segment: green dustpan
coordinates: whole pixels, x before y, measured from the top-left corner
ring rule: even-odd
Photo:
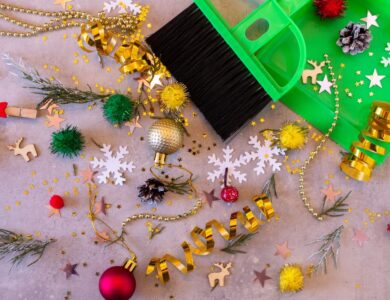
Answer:
[[[280,5],[277,0],[266,0],[247,16],[234,26],[230,26],[220,13],[216,8],[211,0],[194,0],[195,3],[213,26],[239,58],[246,67],[257,80],[273,100],[278,100],[295,86],[300,77],[306,62],[306,48],[304,40],[300,30]],[[288,36],[294,46],[293,55],[289,52],[285,51],[282,55],[284,60],[289,60],[292,67],[289,69],[288,78],[282,78],[275,75],[266,65],[264,58],[266,55],[266,47],[271,53],[275,50],[267,46],[271,44],[278,48],[277,41],[284,36]],[[257,30],[258,34],[253,36],[250,35],[251,29]]]
[[[382,58],[390,56],[385,49],[387,44],[390,40],[390,13],[388,0],[364,1],[348,1],[348,6],[345,14],[342,18],[322,20],[316,13],[312,1],[292,0],[278,0],[278,2],[291,17],[300,29],[305,39],[307,50],[307,58],[318,61],[324,61],[323,56],[326,52],[331,58],[335,73],[343,77],[338,83],[341,95],[340,120],[331,138],[345,149],[349,149],[353,142],[358,141],[360,133],[366,128],[371,110],[371,106],[374,101],[390,102],[390,68],[386,68],[380,62]],[[314,85],[304,85],[301,81],[287,94],[281,98],[282,102],[317,128],[324,132],[329,128],[333,120],[334,96],[324,93],[320,94],[313,89]],[[373,37],[370,48],[365,52],[355,56],[345,55],[336,44],[339,31],[351,21],[365,23],[360,19],[367,15],[368,10],[375,15],[379,15],[378,22],[380,27],[370,27]],[[278,51],[264,58],[265,63],[275,77],[286,78],[285,74],[292,71],[293,66],[284,62],[275,63],[280,55]],[[365,76],[373,74],[374,69],[377,69],[378,73],[387,77],[382,80],[383,88],[375,87],[369,89],[369,81]],[[295,47],[291,44],[291,39],[286,38],[278,41],[283,50],[293,53]],[[371,156],[379,164],[383,163],[390,150],[389,144],[379,144],[388,150],[385,156]],[[357,85],[359,81],[364,81],[363,85]],[[274,45],[267,45],[267,47],[274,47]]]

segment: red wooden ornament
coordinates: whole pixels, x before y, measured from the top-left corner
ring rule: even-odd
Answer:
[[[6,107],[7,109],[8,104],[7,102],[0,102],[0,118],[7,118]]]
[[[49,203],[51,207],[53,207],[55,209],[60,209],[64,207],[64,201],[62,197],[58,195],[53,195],[51,198]]]

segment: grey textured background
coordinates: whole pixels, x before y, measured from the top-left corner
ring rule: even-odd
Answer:
[[[207,257],[195,257],[197,269],[189,275],[184,275],[171,268],[171,281],[167,286],[157,285],[153,276],[145,277],[144,272],[150,257],[170,253],[181,257],[180,244],[183,239],[189,240],[189,232],[195,225],[202,226],[212,217],[227,222],[231,213],[250,203],[249,199],[258,192],[271,173],[269,168],[264,176],[256,176],[252,171],[254,163],[245,167],[249,180],[241,185],[236,183],[241,193],[241,200],[230,207],[217,201],[212,208],[205,206],[198,215],[178,224],[166,224],[166,231],[151,241],[147,240],[147,231],[144,220],[129,226],[127,241],[138,254],[139,265],[135,272],[138,286],[133,299],[168,299],[173,296],[177,299],[332,299],[336,300],[353,299],[389,299],[389,233],[385,231],[390,218],[383,213],[390,208],[388,202],[389,188],[387,184],[390,171],[388,162],[376,170],[372,182],[363,184],[348,180],[338,169],[340,158],[338,146],[330,142],[327,148],[309,170],[308,183],[314,203],[319,208],[322,197],[320,191],[328,180],[344,193],[353,190],[352,195],[348,201],[353,211],[344,217],[319,223],[308,214],[297,195],[298,178],[283,169],[277,176],[279,198],[274,201],[275,209],[280,218],[262,227],[259,234],[245,248],[248,254],[232,256],[216,251]],[[140,120],[145,129],[138,130],[129,138],[125,129],[114,129],[103,119],[99,106],[90,111],[85,106],[64,106],[66,123],[77,125],[88,139],[85,157],[70,161],[50,155],[48,148],[52,129],[44,125],[44,114],[36,121],[10,119],[0,121],[0,227],[22,232],[57,238],[58,242],[48,248],[42,260],[28,268],[23,265],[11,269],[6,259],[0,262],[0,299],[63,299],[70,290],[72,299],[101,299],[97,286],[98,278],[95,273],[102,272],[113,263],[120,264],[127,253],[117,246],[107,248],[93,243],[93,232],[87,217],[87,189],[72,175],[66,179],[65,172],[72,174],[72,163],[84,170],[91,156],[100,155],[98,150],[90,141],[91,136],[102,143],[129,146],[131,159],[136,162],[136,172],[128,176],[128,183],[121,188],[102,184],[97,191],[114,205],[108,212],[107,221],[115,228],[119,228],[122,220],[131,214],[152,210],[148,205],[137,206],[136,188],[148,177],[147,172],[141,172],[142,167],[149,168],[153,155],[146,142],[140,140],[152,121],[145,119]],[[90,62],[86,64],[72,34],[77,29],[67,31],[68,39],[63,38],[64,32],[47,34],[48,39],[44,42],[42,36],[25,40],[1,38],[1,51],[23,58],[41,70],[46,63],[50,67],[42,72],[46,75],[55,76],[67,85],[74,85],[70,77],[77,76],[81,87],[100,85],[124,90],[129,86],[135,87],[134,80],[126,79],[120,84],[116,80],[120,75],[114,62],[105,61],[114,70],[110,73],[102,71],[95,54],[88,55]],[[304,246],[319,236],[331,231],[343,223],[346,228],[343,237],[338,271],[331,267],[327,276],[321,275],[306,280],[304,292],[293,295],[281,295],[276,287],[279,268],[286,262],[308,265],[307,257],[316,250],[316,245]],[[206,182],[207,172],[214,167],[207,166],[208,146],[219,156],[223,146],[202,117],[192,118],[192,112],[198,110],[190,105],[184,110],[192,125],[188,128],[192,136],[185,141],[186,148],[169,158],[173,163],[180,156],[184,164],[198,176],[196,183],[199,190],[210,190],[219,185]],[[248,138],[264,128],[278,128],[284,121],[300,119],[278,102],[274,111],[269,106],[256,119],[265,118],[264,124],[245,127],[230,144],[238,155],[249,150]],[[0,64],[0,98],[16,105],[33,107],[41,98],[22,88],[24,83],[12,76],[4,65]],[[153,26],[148,32],[156,30],[186,7],[191,1],[175,0],[145,1],[151,5],[149,19]],[[207,279],[212,262],[233,262],[232,275],[227,278],[225,287],[215,289],[211,294]],[[6,145],[13,143],[21,136],[26,138],[25,143],[36,143],[40,156],[27,164],[7,150]],[[61,217],[48,218],[45,206],[53,193],[63,194],[69,192]],[[189,200],[173,198],[171,205],[161,204],[156,213],[177,213],[188,209],[193,203]],[[103,8],[103,1],[88,1],[76,0],[70,3],[74,8],[96,13]],[[274,256],[275,244],[288,240],[293,255],[285,261],[280,256]],[[60,9],[49,1],[33,1],[18,0],[11,3],[43,9]],[[230,20],[236,21],[258,2],[252,0],[227,14]],[[261,271],[267,263],[271,265],[266,274],[272,277],[263,288],[254,279],[253,270]],[[370,240],[361,248],[352,240],[354,227],[364,229]],[[61,270],[67,262],[80,264],[77,269],[80,276],[72,276],[68,281]],[[304,159],[315,143],[312,138],[304,150],[290,154],[290,163],[295,159]],[[193,157],[188,151],[194,140],[202,144],[201,154]],[[381,215],[371,224],[365,208]],[[235,1],[220,1],[218,6],[227,11]],[[79,63],[73,64],[75,51],[78,55]],[[217,249],[223,245],[223,241],[218,238]],[[59,72],[52,71],[51,66],[58,66]],[[22,193],[26,190],[30,191],[27,196]],[[201,137],[207,131],[208,138]]]

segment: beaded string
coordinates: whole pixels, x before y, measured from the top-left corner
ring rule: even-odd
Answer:
[[[306,169],[318,154],[325,144],[334,130],[337,124],[339,117],[339,110],[340,104],[339,91],[336,78],[328,54],[325,54],[324,56],[326,64],[330,73],[331,81],[333,85],[335,97],[335,105],[333,121],[330,127],[327,132],[316,147],[316,150],[310,153],[309,157],[305,160],[304,164],[301,166],[299,176],[299,192],[301,199],[308,210],[317,220],[321,221],[325,218],[320,213],[316,212],[311,203],[311,199],[309,197],[306,193],[305,188],[305,181]]]

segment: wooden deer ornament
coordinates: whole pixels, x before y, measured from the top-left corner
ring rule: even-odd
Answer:
[[[220,272],[218,272],[210,273],[208,276],[210,286],[213,288],[218,284],[222,287],[224,286],[224,280],[226,276],[230,275],[230,273],[228,269],[232,267],[232,263],[230,261],[225,267],[223,263],[216,263],[213,265],[219,268],[220,268]]]
[[[312,65],[314,68],[315,69],[305,70],[303,71],[302,75],[302,79],[304,84],[307,84],[309,76],[311,79],[312,84],[316,84],[317,82],[317,77],[318,75],[323,73],[322,69],[325,65],[325,63],[324,61],[319,64],[316,61],[310,60],[307,62]]]
[[[37,152],[34,145],[32,144],[26,145],[26,146],[21,148],[20,146],[24,138],[22,137],[14,144],[16,145],[9,145],[8,148],[10,151],[14,151],[14,155],[21,155],[27,163],[28,162],[30,161],[29,153],[33,157],[37,157]]]

